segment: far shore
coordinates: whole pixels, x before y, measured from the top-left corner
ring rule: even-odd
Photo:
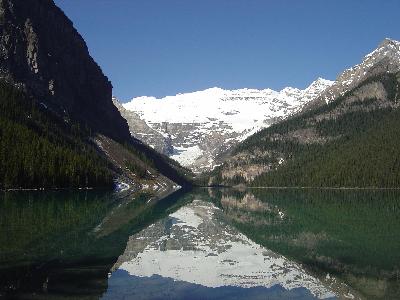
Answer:
[[[317,189],[336,190],[400,190],[400,187],[387,188],[379,187],[247,187],[245,188],[256,189]]]
[[[309,187],[287,186],[250,186],[241,185],[237,186],[196,186],[202,188],[221,188],[244,189],[303,189],[326,190],[400,190],[400,187],[386,188],[382,187]],[[0,189],[0,192],[22,192],[37,191],[41,192],[52,191],[77,191],[100,190],[104,190],[117,191],[113,188],[105,187],[81,187],[77,188],[20,188]],[[141,190],[134,190],[135,193]],[[175,190],[169,191],[174,192]]]
[[[200,186],[198,187],[205,188],[223,188],[244,189],[304,189],[325,190],[400,190],[400,187],[391,187],[393,188],[387,187],[309,187],[287,186],[251,186],[241,185],[237,185],[235,186]]]
[[[68,190],[72,191],[83,190],[89,190],[100,189],[104,190],[107,189],[111,189],[107,187],[81,187],[79,188],[16,188],[4,189],[0,189],[1,192],[8,192],[27,191],[55,191]]]

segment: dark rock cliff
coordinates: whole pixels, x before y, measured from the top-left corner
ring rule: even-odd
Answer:
[[[56,6],[52,0],[0,0],[0,77],[23,87],[29,94],[66,120],[70,119],[89,126],[92,130],[106,135],[120,141],[129,139],[130,135],[127,123],[120,115],[117,109],[112,102],[112,85],[108,79],[90,55],[86,43],[63,12]]]

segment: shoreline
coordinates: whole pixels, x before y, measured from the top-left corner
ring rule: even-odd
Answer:
[[[400,187],[387,188],[379,187],[264,187],[260,186],[262,187],[246,187],[244,188],[255,189],[301,189],[330,190],[400,190]]]
[[[80,191],[99,190],[108,190],[113,191],[115,190],[108,187],[89,187],[69,188],[60,188],[54,187],[56,188],[16,188],[4,189],[0,189],[0,192],[30,192],[28,191],[35,192],[39,192],[58,191]]]
[[[312,187],[284,186],[286,187],[280,186],[251,186],[239,185],[237,186],[197,186],[197,188],[211,188],[222,189],[226,188],[231,189],[300,189],[298,190],[302,189],[327,190],[400,190],[400,187],[387,187],[389,188],[381,187]]]
[[[305,186],[307,187],[291,186],[236,186],[194,186],[194,188],[211,188],[222,189],[226,188],[231,189],[298,189],[329,190],[400,190],[400,187],[336,187],[319,187]],[[102,190],[107,190],[119,193],[122,193],[126,191],[130,191],[130,193],[140,191],[140,189],[134,189],[130,188],[126,190],[119,191],[114,188],[104,187],[82,187],[78,188],[20,188],[0,189],[0,192],[6,193],[7,192],[38,192],[61,191],[79,191]],[[177,189],[171,189],[170,194],[182,188]]]

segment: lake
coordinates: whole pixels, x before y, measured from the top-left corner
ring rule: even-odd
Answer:
[[[245,190],[223,189],[197,189],[190,191],[180,191],[159,201],[148,194],[135,194],[123,197],[106,191],[54,192],[20,192],[0,194],[0,297],[31,299],[315,299],[399,299],[400,292],[400,191],[390,190],[249,189]]]

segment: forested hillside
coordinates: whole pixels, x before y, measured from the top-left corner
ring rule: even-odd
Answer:
[[[109,163],[95,151],[94,146],[89,143],[90,131],[77,124],[70,124],[59,119],[47,109],[44,104],[37,104],[34,99],[28,97],[20,90],[1,80],[0,85],[0,188],[4,189],[11,188],[38,188],[61,187],[109,186],[113,185],[112,174]]]
[[[53,113],[44,103],[39,103],[33,98],[26,95],[23,91],[4,81],[0,81],[0,189],[27,188],[65,188],[88,187],[113,187],[114,179],[127,171],[132,174],[131,178],[137,185],[148,176],[148,169],[154,175],[161,174],[181,185],[189,184],[190,173],[175,162],[161,155],[133,138],[125,141],[124,144],[113,142],[119,149],[123,149],[125,156],[121,158],[124,163],[123,168],[117,168],[102,152],[94,142],[97,133],[92,131],[87,125],[69,120],[62,120],[57,113]]]
[[[101,187],[112,187],[114,180],[123,170],[119,169],[106,158],[92,141],[96,135],[89,127],[69,120],[61,120],[57,114],[50,111],[44,103],[39,103],[33,98],[27,96],[24,92],[5,82],[0,80],[0,189],[21,188],[46,188]],[[125,164],[124,168],[134,175],[132,179],[138,183],[147,176],[149,168],[153,174],[161,174],[181,185],[189,184],[190,172],[184,169],[177,163],[161,155],[135,139],[125,141],[124,145],[114,142],[121,149],[125,149],[127,156],[122,158]]]
[[[254,186],[297,186],[320,187],[400,187],[400,143],[398,137],[400,130],[400,112],[399,108],[400,92],[400,73],[384,73],[369,78],[352,90],[347,92],[328,104],[317,107],[261,131],[249,138],[232,151],[230,159],[213,173],[209,183],[231,185],[242,183]],[[253,165],[259,168],[254,170],[248,168]]]

